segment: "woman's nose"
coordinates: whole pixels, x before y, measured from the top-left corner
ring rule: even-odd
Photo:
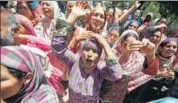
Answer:
[[[88,57],[91,57],[93,53],[91,49],[88,53]]]

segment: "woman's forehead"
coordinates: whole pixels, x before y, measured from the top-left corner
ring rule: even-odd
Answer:
[[[96,9],[96,11],[95,9],[93,13],[95,14],[96,13],[100,14],[105,15],[104,10],[102,9]]]
[[[135,37],[130,35],[131,36],[129,36],[124,40],[122,41],[135,41],[137,39]]]
[[[169,41],[166,45],[177,45],[177,42],[173,41]]]
[[[137,21],[135,21],[130,24],[135,25],[137,25],[138,27],[138,25]]]
[[[113,13],[114,11],[114,10],[110,8],[108,11],[108,13]]]
[[[113,34],[118,35],[120,33],[118,31],[113,29],[113,30],[110,31],[110,34]]]
[[[70,5],[75,5],[76,3],[76,1],[68,1],[67,3],[68,7]]]
[[[94,8],[94,14],[96,12],[104,14],[105,11],[104,10],[102,6],[98,6]]]
[[[42,1],[42,4],[46,4],[44,3],[48,4],[52,4],[51,1]]]

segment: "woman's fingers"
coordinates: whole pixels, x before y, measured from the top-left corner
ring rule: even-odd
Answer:
[[[90,37],[88,34],[83,34],[81,35],[77,35],[76,38],[78,40],[84,40]]]
[[[141,50],[139,49],[143,46],[139,44],[128,44],[127,47],[128,50],[137,50],[135,51]]]
[[[145,46],[148,44],[149,40],[144,38],[142,41],[142,45]]]

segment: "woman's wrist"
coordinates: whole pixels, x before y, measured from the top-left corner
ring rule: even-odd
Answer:
[[[74,22],[76,22],[78,17],[75,13],[71,12],[68,17],[67,20],[67,22],[74,24],[76,23]]]
[[[155,57],[156,58],[154,54],[146,54],[147,62],[149,66],[150,62],[151,64],[154,59],[155,61]]]

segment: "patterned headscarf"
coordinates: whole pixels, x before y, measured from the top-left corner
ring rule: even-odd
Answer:
[[[161,56],[161,52],[162,52],[160,48],[165,46],[167,44],[172,41],[176,42],[178,46],[178,39],[176,38],[168,38],[164,40],[163,40],[159,46],[157,50],[157,51],[156,55],[159,60],[159,64],[161,69],[166,68],[168,70],[170,70],[172,68],[175,56],[174,55],[168,58],[163,57]]]
[[[33,73],[33,77],[31,81],[28,86],[22,87],[22,89],[16,95],[6,99],[7,102],[20,103],[45,103],[58,103],[58,100],[56,95],[50,87],[48,83],[47,79],[44,75],[44,73],[42,69],[42,67],[39,61],[38,62],[36,57],[30,52],[26,50],[21,47],[17,46],[7,46],[1,48],[1,64],[7,67],[13,68],[14,69],[19,70],[26,73],[31,72]]]
[[[36,36],[36,34],[34,30],[32,22],[26,17],[22,15],[16,14],[18,15],[15,15],[17,20],[18,20],[20,24],[26,28],[30,36],[31,35]]]
[[[167,38],[163,40],[160,45],[162,47],[169,43],[169,42],[173,41],[177,43],[178,45],[178,39],[176,38]]]
[[[88,39],[83,43],[82,48],[82,49],[86,48],[90,48],[94,50],[96,50],[99,55],[100,56],[102,52],[102,48],[100,44],[98,43],[99,42],[94,39],[88,38],[90,39]]]
[[[139,37],[138,33],[134,30],[130,29],[127,30],[125,30],[121,35],[116,43],[117,44],[113,47],[115,47],[121,44],[125,36],[126,36],[131,33],[132,35],[136,37],[137,40]]]

